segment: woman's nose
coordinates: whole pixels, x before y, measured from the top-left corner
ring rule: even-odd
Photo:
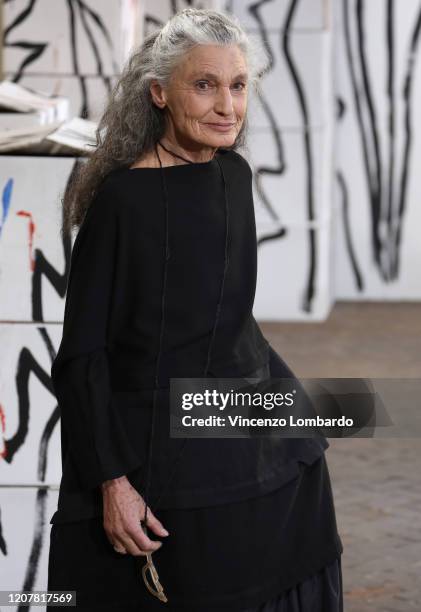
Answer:
[[[227,115],[233,115],[233,102],[231,92],[229,87],[220,87],[218,90],[215,102],[215,111],[222,114]]]

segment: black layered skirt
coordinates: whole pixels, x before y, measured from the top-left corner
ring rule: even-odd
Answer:
[[[162,539],[164,545],[152,555],[168,603],[161,602],[148,591],[142,579],[141,568],[147,558],[117,553],[108,540],[102,524],[102,516],[75,522],[53,524],[51,529],[48,574],[48,590],[76,590],[77,610],[94,610],[102,608],[123,612],[133,610],[153,612],[157,610],[210,612],[343,612],[341,562],[342,544],[337,531],[331,484],[324,454],[311,465],[300,463],[300,475],[270,494],[233,503],[203,508],[181,509],[161,509],[155,513],[170,535]],[[159,539],[151,532],[151,539]]]
[[[197,508],[159,509],[154,512],[170,535],[162,539],[164,545],[151,556],[169,602],[161,602],[148,591],[142,577],[142,569],[147,557],[116,553],[103,530],[103,517],[53,524],[51,529],[48,574],[48,590],[76,591],[76,610],[100,610],[151,612],[166,610],[172,612],[343,612],[341,563],[342,543],[337,531],[334,503],[326,458],[323,454],[311,464],[300,462],[298,475],[270,493],[235,502]],[[268,376],[266,366],[251,375]],[[160,539],[150,531],[151,539]]]

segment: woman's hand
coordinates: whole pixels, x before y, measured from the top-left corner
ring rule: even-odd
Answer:
[[[101,485],[103,497],[103,525],[110,542],[117,552],[128,553],[138,556],[156,551],[162,546],[162,542],[150,539],[144,531],[140,523],[145,511],[145,503],[142,497],[131,484],[125,475],[118,478],[105,481]],[[159,536],[165,536],[169,535],[161,523],[153,514],[148,506],[146,526]]]

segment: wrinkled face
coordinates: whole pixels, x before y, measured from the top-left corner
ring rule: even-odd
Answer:
[[[213,147],[227,147],[233,144],[240,130],[246,114],[248,79],[246,61],[240,49],[236,46],[200,45],[191,50],[177,68],[173,75],[168,87],[162,88],[157,84],[151,90],[155,103],[166,110],[168,123],[167,133],[174,135],[179,143],[189,148]]]

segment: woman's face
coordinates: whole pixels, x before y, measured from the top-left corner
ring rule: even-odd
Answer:
[[[171,140],[175,139],[180,145],[193,150],[205,147],[215,148],[232,146],[244,121],[247,104],[247,69],[246,62],[240,49],[234,45],[226,47],[214,45],[200,45],[191,50],[175,71],[168,87],[162,88],[155,82],[151,87],[151,93],[156,104],[166,110],[168,123],[167,134]]]

